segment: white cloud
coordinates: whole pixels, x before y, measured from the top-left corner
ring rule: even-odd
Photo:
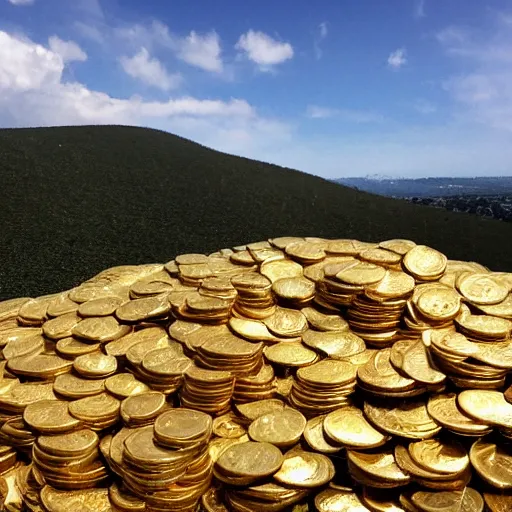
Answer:
[[[220,39],[217,33],[213,31],[204,35],[201,35],[192,30],[187,37],[174,41],[177,48],[177,57],[189,64],[211,72],[220,72],[224,69],[221,57],[221,50]]]
[[[209,99],[205,100],[187,96],[170,98],[165,101],[148,101],[136,96],[127,99],[115,98],[103,92],[92,90],[80,83],[64,81],[63,76],[65,65],[62,57],[50,49],[29,40],[0,31],[0,126],[13,127],[94,124],[120,124],[152,127],[169,131],[195,140],[203,144],[236,154],[255,157],[260,156],[271,148],[290,140],[292,128],[287,123],[259,116],[253,107],[243,99]]]
[[[277,41],[265,33],[258,31],[249,30],[246,34],[241,35],[235,46],[236,49],[244,53],[248,59],[259,65],[262,71],[270,71],[274,65],[280,64],[292,58],[294,54],[293,48],[290,43]]]
[[[418,18],[422,18],[426,16],[425,11],[425,0],[415,0],[414,9],[414,17],[418,19]]]
[[[323,51],[321,47],[322,41],[327,38],[329,30],[328,31],[328,26],[327,22],[323,22],[318,25],[317,30],[317,34],[314,40],[314,49],[315,57],[318,61],[323,55]]]
[[[378,123],[383,121],[384,117],[378,113],[370,111],[353,109],[348,109],[328,108],[315,105],[309,105],[306,112],[307,116],[313,119],[322,119],[335,118],[340,121],[359,124],[368,123]]]
[[[325,39],[327,37],[328,33],[328,26],[326,22],[323,22],[319,24],[319,36],[321,39]]]
[[[393,69],[397,70],[407,63],[406,52],[405,48],[400,48],[392,52],[391,52],[387,60],[388,65]]]
[[[11,4],[16,5],[31,5],[33,4],[35,0],[8,0]]]
[[[139,80],[148,85],[153,86],[165,91],[178,87],[182,83],[182,78],[180,74],[170,74],[163,65],[157,58],[151,58],[147,49],[143,47],[132,57],[123,56],[118,59],[125,72],[130,76]]]
[[[482,124],[493,129],[512,131],[512,34],[502,19],[498,17],[498,22],[489,34],[483,35],[481,31],[472,31],[466,28],[451,26],[437,34],[437,38],[448,54],[455,58],[464,59],[467,72],[452,76],[444,82],[443,86],[459,107],[458,115],[468,122],[474,122]]]
[[[61,56],[64,62],[81,61],[87,61],[87,54],[82,50],[78,44],[72,41],[65,41],[56,36],[51,36],[49,39],[49,48],[55,53]]]

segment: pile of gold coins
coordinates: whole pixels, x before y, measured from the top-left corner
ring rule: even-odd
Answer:
[[[218,251],[212,254],[184,254],[167,263],[111,268],[70,290],[42,297],[12,299],[0,303],[0,508],[5,511],[60,512],[308,512],[512,512],[512,274],[492,271],[477,263],[450,260],[435,249],[406,240],[388,240],[380,243],[312,238],[283,237]]]

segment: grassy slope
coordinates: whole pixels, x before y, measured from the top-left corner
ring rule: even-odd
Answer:
[[[147,129],[124,127],[64,127],[59,128],[0,130],[0,298],[48,293],[70,287],[103,269],[114,265],[168,260],[182,252],[202,252],[282,235],[299,235],[358,238],[362,240],[381,240],[394,237],[406,237],[438,248],[454,259],[476,260],[498,270],[512,270],[512,253],[509,249],[512,225],[461,214],[452,213],[355,191],[303,173],[216,152],[167,133]]]

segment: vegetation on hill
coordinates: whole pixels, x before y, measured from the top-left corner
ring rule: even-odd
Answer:
[[[116,126],[0,130],[0,299],[25,295],[33,296],[69,288],[109,266],[169,260],[182,252],[206,252],[257,240],[286,235],[382,240],[399,237],[430,245],[446,253],[450,258],[478,261],[496,270],[512,270],[512,252],[505,249],[512,234],[512,225],[462,213],[455,213],[353,190],[314,176],[268,164],[220,153],[168,133],[147,129]]]

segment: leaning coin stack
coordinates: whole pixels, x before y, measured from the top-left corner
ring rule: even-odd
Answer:
[[[59,512],[231,512],[484,512],[512,511],[512,274],[491,271],[478,263],[451,260],[437,250],[408,240],[387,240],[380,243],[315,238],[282,237],[202,254],[181,254],[165,264],[114,267],[70,290],[41,297],[13,299],[0,303],[0,509],[8,511]]]

